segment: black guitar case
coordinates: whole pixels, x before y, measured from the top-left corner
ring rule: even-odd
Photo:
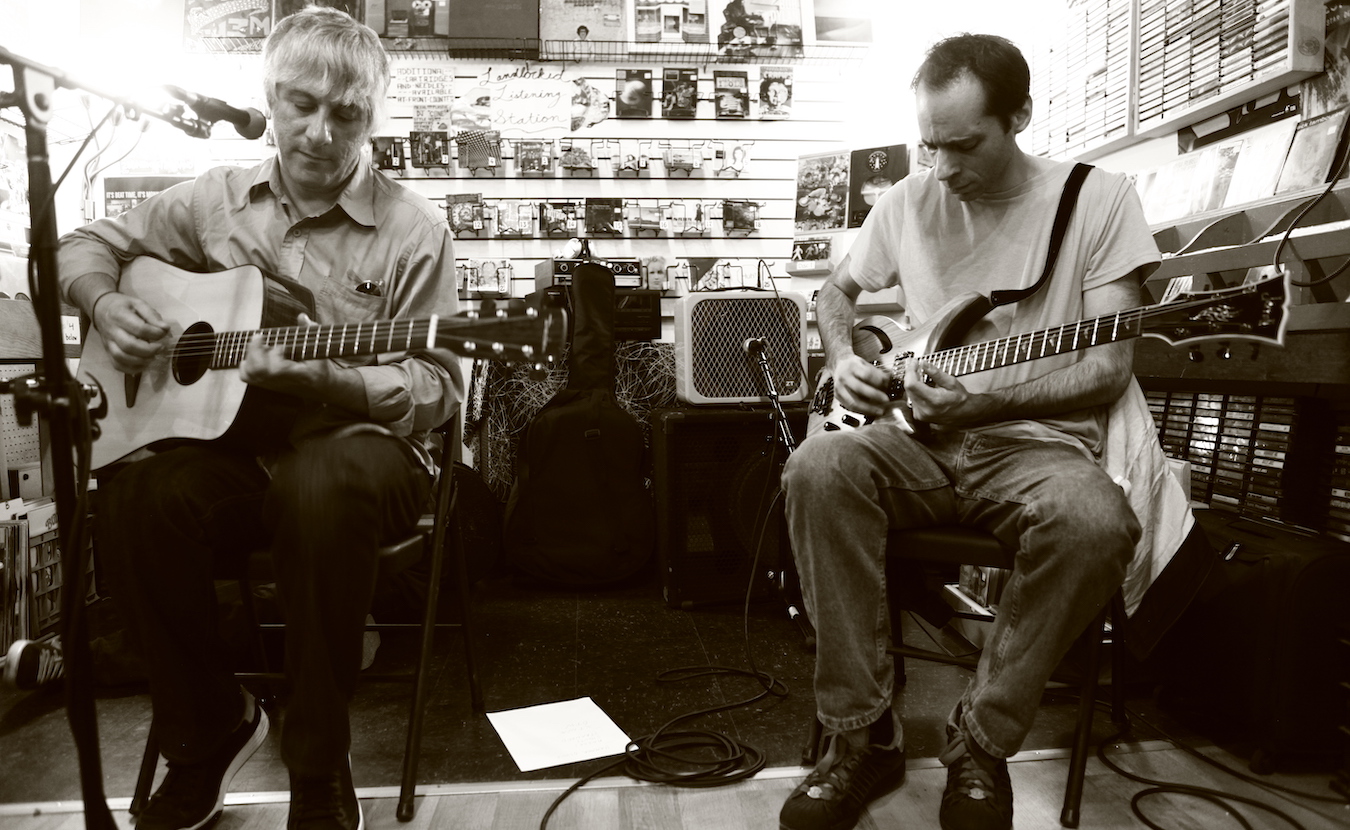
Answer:
[[[655,522],[654,503],[648,484],[646,449],[641,425],[615,401],[614,313],[615,293],[613,272],[607,267],[588,261],[575,268],[570,293],[572,311],[567,385],[541,408],[523,430],[516,458],[516,474],[507,500],[503,543],[508,562],[521,573],[545,582],[563,586],[594,586],[617,582],[636,573],[649,559],[654,547]]]

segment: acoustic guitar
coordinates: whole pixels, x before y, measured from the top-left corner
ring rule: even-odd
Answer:
[[[527,307],[519,300],[502,310],[485,301],[483,311],[466,311],[449,316],[324,325],[295,325],[297,311],[313,311],[312,297],[303,287],[248,265],[212,273],[191,273],[146,256],[132,260],[120,272],[118,291],[150,303],[170,325],[170,343],[141,374],[125,375],[114,367],[102,336],[91,327],[83,350],[77,377],[100,387],[108,408],[92,451],[91,465],[96,471],[146,446],[169,439],[214,440],[229,432],[245,407],[246,392],[252,401],[266,398],[273,404],[286,397],[251,387],[239,377],[238,369],[251,338],[261,331],[265,345],[281,348],[289,359],[305,360],[393,353],[422,349],[447,349],[468,357],[537,364],[558,360],[566,336],[566,312],[558,307]]]

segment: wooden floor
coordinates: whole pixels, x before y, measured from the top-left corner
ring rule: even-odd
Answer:
[[[713,789],[679,789],[638,783],[626,778],[600,779],[570,796],[550,819],[548,830],[776,830],[780,805],[805,772],[802,768],[773,768],[744,783]],[[396,790],[384,789],[359,791],[369,830],[440,830],[527,830],[538,827],[549,805],[572,781],[530,781],[513,783],[433,786],[420,789],[414,821],[404,825],[395,818]],[[1234,778],[1163,742],[1114,746],[1109,758],[1128,771],[1149,778],[1221,790],[1257,800],[1288,814],[1306,830],[1341,830],[1350,827],[1350,807],[1280,795]],[[1010,771],[1016,795],[1015,830],[1044,830],[1058,827],[1068,760],[1066,751],[1056,750],[1015,755]],[[947,771],[932,758],[911,761],[905,785],[872,805],[859,826],[863,830],[933,828]],[[1087,830],[1119,830],[1148,827],[1131,812],[1131,798],[1147,786],[1127,779],[1106,768],[1094,757],[1089,761],[1080,828]],[[1169,830],[1219,830],[1242,825],[1217,807],[1199,799],[1172,795],[1144,798],[1140,807],[1151,820]],[[217,830],[283,830],[288,810],[286,793],[231,794]],[[0,804],[0,826],[6,830],[74,830],[85,825],[79,804]],[[1273,783],[1330,796],[1325,775],[1275,775]],[[1239,809],[1254,830],[1296,827],[1263,810],[1240,804]],[[109,800],[118,828],[131,828],[125,799]]]

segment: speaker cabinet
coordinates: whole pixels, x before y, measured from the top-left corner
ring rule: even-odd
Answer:
[[[747,354],[746,341],[762,337],[780,401],[797,402],[809,398],[809,385],[806,375],[806,300],[801,295],[789,292],[777,294],[762,291],[733,290],[693,293],[677,300],[675,310],[676,396],[683,402],[693,404],[769,403],[757,362]]]
[[[753,600],[769,598],[776,590],[766,574],[790,561],[791,553],[784,524],[782,499],[777,499],[780,467],[786,454],[779,443],[772,409],[702,408],[656,409],[652,415],[652,438],[657,524],[657,549],[665,601],[673,608],[688,608],[696,605],[743,602],[749,586]],[[800,440],[805,430],[807,411],[805,404],[784,407],[794,434]],[[760,551],[758,565],[752,570],[757,545]]]

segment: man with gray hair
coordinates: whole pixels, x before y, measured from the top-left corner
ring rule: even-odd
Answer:
[[[264,740],[268,717],[234,677],[218,627],[213,578],[239,568],[248,551],[270,547],[286,624],[285,670],[292,688],[280,746],[292,785],[288,828],[361,828],[364,823],[352,780],[348,707],[361,665],[363,628],[374,590],[379,545],[410,534],[428,499],[434,467],[425,440],[461,400],[462,382],[453,354],[423,349],[388,356],[295,361],[254,335],[238,372],[251,391],[235,424],[221,439],[163,447],[120,468],[101,488],[98,539],[112,592],[144,654],[153,705],[153,726],[168,772],[137,820],[140,830],[193,830],[219,816],[231,778]],[[457,307],[452,241],[445,219],[428,201],[374,171],[365,152],[381,119],[389,75],[388,59],[375,32],[333,8],[308,8],[281,20],[263,47],[264,80],[277,154],[251,169],[218,167],[146,201],[117,218],[98,220],[63,237],[59,254],[63,295],[91,318],[117,368],[131,377],[167,355],[173,328],[157,308],[117,288],[121,267],[136,257],[153,257],[197,276],[249,265],[312,296],[295,322],[331,324],[455,314]],[[246,417],[260,398],[268,401],[267,418]]]

